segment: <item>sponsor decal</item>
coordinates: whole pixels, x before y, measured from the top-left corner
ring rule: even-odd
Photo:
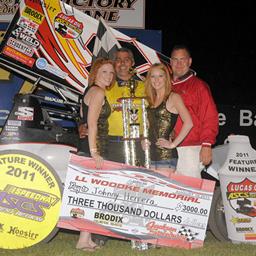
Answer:
[[[17,26],[18,25],[23,28],[25,32],[32,34],[35,34],[37,32],[39,25],[23,17],[20,17],[19,21],[17,22]]]
[[[84,210],[79,208],[73,208],[72,210],[71,208],[70,215],[71,217],[76,218],[83,218],[85,214]]]
[[[32,57],[34,53],[33,49],[27,45],[13,38],[9,38],[7,42],[7,45],[16,50],[26,55],[27,56]]]
[[[94,221],[99,224],[112,225],[110,226],[122,227],[124,220],[123,221],[124,216],[118,216],[113,214],[109,214],[101,212],[95,212],[94,215]]]
[[[38,236],[39,234],[27,229],[22,229],[16,226],[10,226],[9,231],[6,232],[9,234],[17,237],[21,237],[26,239],[35,240]]]
[[[252,217],[256,217],[256,208],[254,203],[256,199],[256,183],[247,178],[246,178],[242,181],[237,183],[233,182],[230,182],[227,186],[227,199],[234,210],[235,212]]]
[[[149,232],[150,234],[155,235],[171,238],[174,238],[178,236],[176,233],[178,233],[177,232],[176,228],[172,227],[167,224],[159,224],[154,221],[151,221],[146,224],[146,228]]]
[[[83,23],[78,21],[73,15],[67,15],[63,13],[59,13],[55,18],[54,23],[55,30],[63,37],[69,39],[77,39],[81,34],[83,30]]]
[[[95,212],[94,215],[94,219],[97,220],[97,219],[102,220],[111,221],[109,222],[123,223],[123,216],[120,216],[109,214],[104,213],[100,212]]]
[[[0,152],[0,220],[4,227],[0,233],[0,248],[9,249],[17,249],[31,246],[51,236],[58,222],[61,202],[61,183],[56,173],[49,164],[39,157],[29,152],[17,150],[8,150]]]
[[[16,38],[21,41],[23,42],[27,45],[32,47],[33,48],[34,48],[38,49],[40,45],[40,42],[36,39],[34,38],[30,35],[25,32],[21,31],[23,32],[19,32]]]
[[[13,131],[5,132],[7,131],[3,132],[3,136],[8,137],[13,137],[14,136],[15,137],[19,135],[19,133],[17,132],[11,132]]]
[[[69,75],[65,72],[64,72],[60,69],[59,68],[52,65],[48,64],[47,60],[44,58],[38,58],[36,62],[36,67],[41,70],[45,70],[63,79],[64,79]]]
[[[26,17],[31,20],[35,22],[40,25],[43,21],[45,17],[42,13],[39,12],[30,7],[26,6],[22,13],[22,16]]]
[[[245,240],[256,240],[256,233],[250,233],[248,234],[244,234]]]
[[[36,67],[41,70],[47,69],[46,68],[48,64],[46,59],[44,58],[38,58],[36,62]]]
[[[253,227],[236,227],[236,232],[242,233],[253,232]]]
[[[8,212],[8,214],[12,214],[20,217],[29,219],[40,222],[44,221],[46,216],[45,209],[48,209],[56,204],[59,200],[59,198],[55,196],[45,192],[41,191],[32,190],[14,186],[9,184],[3,189],[5,190],[0,191],[0,212]]]
[[[233,217],[231,220],[231,221],[233,224],[240,223],[250,223],[251,222],[251,218],[243,218]]]
[[[10,126],[6,125],[5,128],[6,131],[11,131],[15,132],[16,131],[17,132],[18,131],[18,127],[16,126]]]
[[[5,136],[5,137],[2,138],[3,141],[7,141],[11,139],[13,141],[17,141],[17,142],[21,140],[19,137],[12,137],[14,136],[10,137]],[[4,132],[3,135],[5,135]]]
[[[63,100],[58,98],[47,96],[45,96],[45,100],[48,101],[49,101],[53,102],[62,104],[65,102]]]
[[[7,125],[10,126],[21,126],[21,121],[17,120],[7,120]]]
[[[28,121],[33,121],[34,117],[34,108],[32,107],[18,107],[18,111],[14,112],[15,116],[17,116],[17,120]]]
[[[3,53],[8,56],[26,65],[27,66],[32,67],[34,64],[35,60],[32,58],[8,46],[5,46],[3,50]]]

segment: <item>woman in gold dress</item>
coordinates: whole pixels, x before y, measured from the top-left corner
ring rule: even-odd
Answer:
[[[171,76],[166,66],[160,62],[152,65],[147,74],[145,82],[145,89],[146,95],[149,105],[147,108],[149,128],[149,141],[143,141],[142,145],[143,149],[150,146],[151,169],[168,177],[171,173],[175,172],[178,158],[177,147],[190,131],[193,126],[191,117],[180,96],[172,91]],[[173,130],[178,116],[179,114],[183,122],[183,125],[180,133],[173,140]]]

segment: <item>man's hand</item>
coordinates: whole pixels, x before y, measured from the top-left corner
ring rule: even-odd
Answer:
[[[159,138],[156,143],[157,146],[161,148],[163,148],[172,149],[176,147],[172,141],[171,138],[168,140],[167,140],[164,138]]]
[[[78,128],[79,136],[80,139],[86,138],[88,135],[88,129],[87,124],[79,124]]]
[[[204,166],[205,164],[205,166],[210,164],[212,160],[212,148],[210,147],[206,147],[202,146],[200,152],[200,163],[201,161]]]

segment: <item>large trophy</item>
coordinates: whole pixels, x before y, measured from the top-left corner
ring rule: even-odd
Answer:
[[[124,150],[125,154],[125,163],[134,166],[138,165],[142,165],[138,161],[136,150],[136,141],[140,141],[142,138],[147,140],[148,136],[148,130],[146,106],[146,99],[143,97],[136,97],[135,93],[138,83],[139,82],[133,79],[130,79],[126,84],[129,88],[130,93],[130,97],[125,97],[121,98],[122,107],[123,127]],[[145,154],[145,161],[144,166],[148,168],[150,164],[149,149],[146,149]],[[139,114],[142,120],[140,124],[139,119]],[[140,134],[141,127],[143,132]]]

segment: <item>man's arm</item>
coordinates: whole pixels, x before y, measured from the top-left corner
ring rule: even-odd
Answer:
[[[212,148],[211,150],[212,145],[216,142],[216,137],[218,133],[219,126],[218,113],[216,106],[210,90],[207,84],[202,84],[200,88],[200,106],[199,117],[201,125],[200,136],[201,145],[202,145],[200,153],[200,161],[205,165],[207,165],[211,163],[212,159]]]

